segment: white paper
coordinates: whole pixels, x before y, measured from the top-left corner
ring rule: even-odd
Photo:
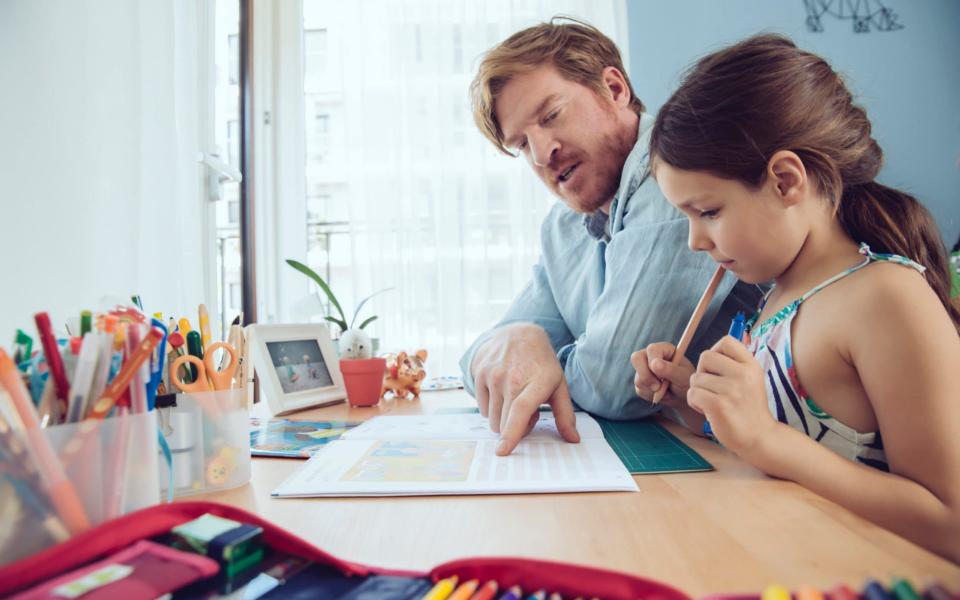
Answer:
[[[596,491],[637,491],[636,483],[604,438],[597,422],[584,413],[577,413],[577,427],[582,441],[577,444],[566,443],[560,436],[551,414],[544,413],[536,427],[508,457],[495,456],[499,435],[490,431],[487,419],[477,414],[396,416],[377,417],[354,429],[316,454],[274,492],[273,496],[370,496],[535,493]]]

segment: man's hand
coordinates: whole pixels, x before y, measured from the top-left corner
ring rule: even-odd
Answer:
[[[579,442],[580,437],[576,429],[573,407],[562,369],[546,334],[541,327],[531,324],[516,324],[502,327],[476,351],[471,366],[480,413],[489,420],[491,430],[502,435],[496,450],[497,455],[504,456],[510,454],[524,436],[532,430],[539,417],[539,405],[546,403],[551,404],[558,430],[567,442]]]
[[[662,405],[674,407],[682,407],[686,405],[687,392],[690,386],[690,377],[695,371],[692,363],[684,356],[679,364],[670,363],[676,349],[674,345],[664,342],[651,344],[644,349],[632,353],[630,359],[631,363],[636,371],[634,382],[636,395],[650,402],[663,381],[668,381],[670,385],[667,393],[661,401]]]

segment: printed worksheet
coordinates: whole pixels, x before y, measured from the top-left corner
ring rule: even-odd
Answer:
[[[499,435],[490,431],[487,419],[477,414],[390,416],[376,417],[348,432],[316,454],[272,494],[278,497],[332,496],[383,496],[406,495],[540,493],[595,491],[637,491],[636,483],[604,438],[598,423],[585,413],[576,413],[580,443],[570,445],[561,438],[551,413],[543,413],[534,429],[508,457],[495,456]]]

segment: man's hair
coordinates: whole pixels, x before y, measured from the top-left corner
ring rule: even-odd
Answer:
[[[644,106],[634,93],[616,45],[595,27],[568,17],[555,17],[550,21],[519,31],[486,53],[470,88],[471,102],[474,119],[481,132],[503,153],[514,156],[504,145],[503,134],[494,109],[495,100],[504,87],[515,75],[531,71],[545,64],[551,64],[564,78],[585,86],[601,96],[607,95],[601,71],[607,67],[615,67],[623,76],[631,95],[630,106],[638,115],[644,112]]]

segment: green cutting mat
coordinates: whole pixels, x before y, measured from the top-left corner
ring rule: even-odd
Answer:
[[[594,417],[599,424],[608,442],[631,474],[643,474],[708,471],[714,467],[701,456],[658,423],[649,419],[630,421],[615,421]]]
[[[650,419],[629,421],[615,421],[594,417],[599,424],[606,439],[631,474],[643,474],[709,471],[715,468],[701,456],[658,423]],[[479,413],[478,407],[457,407],[437,409],[437,414],[466,413]],[[541,412],[550,412],[550,407],[541,407]]]

